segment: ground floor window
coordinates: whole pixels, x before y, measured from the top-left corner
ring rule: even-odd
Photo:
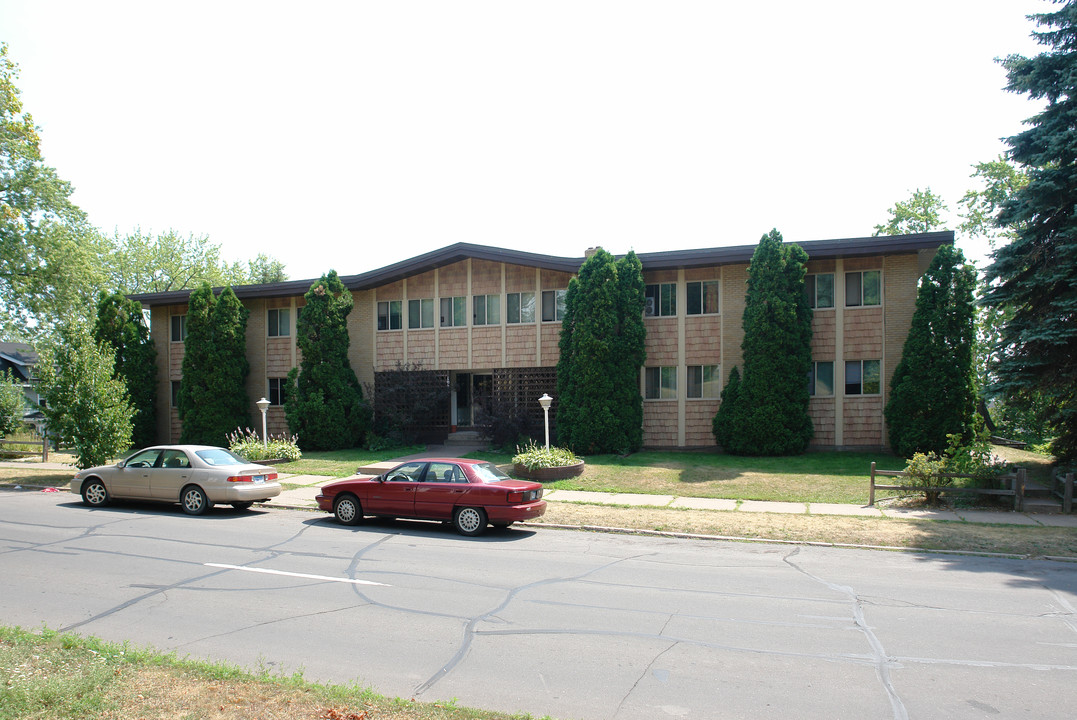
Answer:
[[[395,301],[386,301],[378,302],[378,330],[397,330],[402,328],[402,303],[399,299]]]
[[[845,361],[845,395],[869,395],[881,393],[880,360],[860,360],[856,361]]]
[[[833,361],[820,361],[818,362],[813,362],[808,373],[808,385],[809,395],[816,397],[821,396],[833,396],[833,377],[834,365]]]
[[[690,365],[687,369],[687,386],[686,391],[688,399],[716,399],[720,397],[719,365]]]
[[[645,367],[644,394],[644,399],[677,399],[677,375],[675,366],[663,366],[661,367]]]
[[[280,406],[285,404],[286,400],[286,396],[287,378],[268,378],[269,390],[268,398],[271,406]]]

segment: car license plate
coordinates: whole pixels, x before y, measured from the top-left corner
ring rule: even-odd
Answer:
[[[253,481],[255,483],[264,483],[265,481],[265,476],[263,475],[256,475],[258,476],[254,476]]]

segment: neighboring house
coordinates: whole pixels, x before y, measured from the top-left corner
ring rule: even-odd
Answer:
[[[473,424],[477,407],[491,395],[527,403],[541,414],[537,400],[545,391],[556,398],[556,367],[565,289],[585,258],[567,258],[460,243],[359,275],[340,277],[356,301],[349,319],[351,364],[363,385],[376,388],[381,373],[403,366],[421,367],[414,381],[448,384],[452,397],[428,422],[439,438]],[[814,312],[810,410],[815,426],[814,448],[878,448],[887,444],[883,410],[915,306],[918,282],[940,245],[954,242],[953,232],[799,242],[809,255],[807,289]],[[646,284],[647,361],[639,376],[644,399],[644,444],[651,447],[697,447],[714,445],[710,424],[731,368],[741,365],[742,318],[748,265],[756,245],[639,254]],[[311,279],[234,288],[248,310],[247,349],[251,370],[248,382],[252,421],[259,417],[253,402],[264,395],[271,402],[268,417],[271,433],[286,430],[282,402],[285,377],[300,361],[294,340],[295,322]],[[172,399],[159,404],[159,439],[176,440],[180,431],[175,399],[180,384],[189,291],[134,295],[151,313],[151,331],[157,345],[159,397]]]
[[[37,383],[33,370],[38,361],[38,355],[31,345],[23,343],[9,342],[0,342],[0,377],[10,375],[16,378],[22,385],[27,406],[24,415],[24,421],[32,425],[40,431],[43,427],[44,419],[43,413],[38,409],[43,403],[36,389]]]

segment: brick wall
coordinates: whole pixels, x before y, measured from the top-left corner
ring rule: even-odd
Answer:
[[[381,331],[376,333],[376,358],[375,362],[377,371],[386,371],[395,369],[398,361],[404,362],[403,349],[404,331]]]
[[[687,365],[716,365],[720,363],[721,351],[721,316],[707,315],[709,316],[693,316],[685,319],[685,360]]]
[[[745,306],[745,298],[747,275],[747,265],[729,265],[722,268],[722,278],[721,291],[722,295],[721,306],[723,316],[726,320],[723,326],[722,348],[723,352],[723,382],[728,379],[729,373],[737,366],[743,374],[743,362],[741,348],[743,337],[742,319]]]
[[[882,412],[883,408],[883,399],[878,395],[868,397],[846,397],[844,400],[843,447],[867,446],[875,447],[884,445]]]
[[[535,366],[537,337],[535,324],[506,325],[506,350],[505,367],[531,367]]]
[[[497,368],[502,366],[502,335],[500,326],[491,327],[476,327],[472,329],[472,359],[471,366],[475,368]]]
[[[465,370],[469,368],[468,361],[468,328],[440,328],[438,337],[439,347],[439,360],[436,369]]]
[[[650,317],[645,319],[646,337],[645,345],[646,351],[645,366],[670,366],[678,364],[678,319],[674,317]]]
[[[472,294],[501,294],[501,263],[477,259],[472,261]],[[532,285],[534,273],[532,269]]]
[[[561,326],[561,322],[548,322],[542,324],[541,331],[542,335],[541,358],[540,366],[555,366],[559,358],[559,343]]]
[[[883,327],[882,322],[884,309],[880,306],[872,307],[845,308],[844,325],[844,360],[882,359],[883,351]]]
[[[441,268],[438,272],[438,291],[439,297],[443,298],[467,295],[467,261],[461,261]],[[409,280],[409,296],[411,293],[411,286]]]
[[[348,360],[361,385],[373,385],[374,379],[375,351],[375,336],[376,307],[375,292],[372,290],[353,292],[353,309],[348,318],[349,345]]]
[[[812,360],[831,360],[835,359],[836,335],[836,313],[832,310],[814,310],[812,322]]]
[[[814,435],[810,443],[811,447],[830,446],[835,445],[835,424],[836,414],[834,397],[823,397],[819,398],[811,398],[809,402],[809,415],[812,420],[814,428]]]
[[[645,401],[643,405],[644,426],[643,439],[643,445],[650,447],[676,447],[678,443],[678,403],[673,400],[663,400],[661,401]]]
[[[712,422],[718,408],[719,403],[718,399],[689,399],[686,403],[685,416],[686,414],[685,443],[688,447],[710,446],[715,445],[715,439],[712,430]]]

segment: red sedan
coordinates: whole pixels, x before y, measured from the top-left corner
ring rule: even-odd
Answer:
[[[324,486],[316,499],[320,509],[333,513],[338,521],[346,525],[356,525],[367,515],[451,521],[460,535],[473,536],[483,533],[488,523],[498,527],[507,527],[514,522],[537,518],[545,513],[547,502],[541,499],[544,490],[539,483],[513,480],[491,463],[479,460],[454,458],[427,458],[403,463],[381,476],[358,476],[337,481]]]

